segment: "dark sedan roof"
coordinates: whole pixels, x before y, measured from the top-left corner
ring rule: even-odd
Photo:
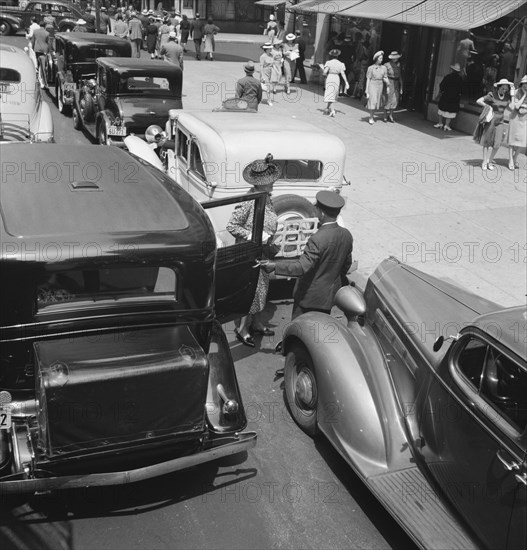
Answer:
[[[143,60],[135,58],[121,57],[106,57],[96,59],[99,65],[115,70],[118,73],[126,74],[131,72],[149,74],[160,76],[171,77],[181,72],[181,69],[175,64],[159,60]]]
[[[80,241],[88,235],[97,235],[96,242],[104,249],[110,243],[140,235],[145,246],[164,240],[175,246],[195,245],[200,248],[204,240],[211,239],[211,227],[206,214],[194,199],[160,172],[138,161],[121,149],[112,147],[41,144],[11,144],[0,146],[0,154],[4,164],[10,168],[2,173],[1,218],[0,236],[3,243],[8,241],[19,246],[24,240],[41,243],[62,242],[58,237],[68,237],[69,241]],[[174,232],[185,231],[185,237],[176,237]]]
[[[65,41],[79,47],[86,46],[105,46],[129,44],[128,39],[120,38],[114,36],[101,34],[81,32],[61,32],[54,36],[59,37]]]

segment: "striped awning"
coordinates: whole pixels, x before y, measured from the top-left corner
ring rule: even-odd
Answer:
[[[527,15],[527,0],[374,0],[306,0],[290,8],[294,11],[321,13],[353,17],[375,19],[397,23],[465,30],[482,26],[509,14],[519,18]]]

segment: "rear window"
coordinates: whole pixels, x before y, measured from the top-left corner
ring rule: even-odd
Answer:
[[[175,302],[177,294],[177,274],[171,267],[157,266],[149,266],[133,267],[127,266],[93,269],[74,270],[59,272],[51,272],[46,275],[46,279],[41,281],[37,289],[37,312],[46,312],[76,305],[83,307],[90,304],[97,305],[102,302],[131,302],[159,300]]]
[[[310,181],[316,181],[320,179],[322,175],[323,165],[322,161],[312,160],[300,160],[296,159],[292,160],[274,159],[274,162],[278,163],[282,169],[282,173],[281,180]]]
[[[168,91],[176,91],[176,86],[175,81],[162,77],[138,76],[132,77],[122,77],[120,80],[120,84],[119,88],[122,93],[142,93],[166,95]]]
[[[84,61],[88,62],[93,61],[100,57],[120,57],[122,53],[112,48],[96,47],[91,47],[89,48],[83,48],[80,53],[79,61]]]
[[[21,76],[19,72],[15,70],[10,68],[0,67],[0,81],[2,82],[17,83],[21,81]]]

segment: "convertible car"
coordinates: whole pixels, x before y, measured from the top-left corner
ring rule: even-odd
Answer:
[[[13,144],[0,147],[1,159],[12,167],[2,183],[0,236],[2,244],[0,263],[2,272],[0,326],[0,500],[4,495],[103,485],[116,485],[151,478],[246,450],[256,444],[256,434],[243,431],[247,423],[227,339],[220,323],[247,313],[254,297],[259,272],[252,267],[261,254],[265,192],[201,205],[167,177],[116,147],[103,150],[98,146],[69,146]],[[214,231],[204,209],[233,208],[243,201],[254,201],[253,239],[242,243],[226,242],[218,250]]]
[[[287,327],[283,342],[285,360],[285,399],[294,419],[307,434],[323,433],[380,501],[422,548],[477,548],[526,550],[527,445],[527,307],[504,308],[447,282],[435,278],[391,258],[381,263],[362,292],[349,285],[337,292],[336,303],[347,319],[346,323],[321,313],[305,313]]]
[[[49,105],[43,100],[34,64],[25,51],[19,48],[5,44],[0,44],[0,138],[0,142],[14,142],[23,141],[34,142],[39,141],[50,142],[54,141],[54,130],[52,117]]]

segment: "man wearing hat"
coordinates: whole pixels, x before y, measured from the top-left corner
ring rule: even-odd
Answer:
[[[96,31],[96,19],[95,15],[92,14],[91,10],[91,6],[87,5],[85,12],[83,14],[83,18],[85,21],[86,32],[93,33],[97,32]]]
[[[141,45],[143,37],[143,29],[142,22],[139,20],[135,11],[132,11],[130,15],[131,17],[128,24],[129,30],[129,37],[131,42],[132,48],[132,53],[131,57],[135,57],[140,58],[141,52]]]
[[[195,16],[195,20],[190,24],[190,36],[194,41],[196,57],[197,60],[201,60],[201,47],[204,35],[203,29],[205,24],[200,18],[200,14],[196,12]]]
[[[177,35],[175,31],[170,31],[168,34],[168,42],[164,44],[161,48],[160,52],[160,56],[166,60],[179,66],[183,71],[184,57],[184,53],[183,49],[177,42]]]
[[[343,285],[347,284],[346,275],[352,263],[353,238],[348,230],[338,225],[337,218],[345,203],[343,198],[337,193],[329,191],[320,191],[316,196],[316,208],[321,227],[308,241],[301,257],[296,262],[284,261],[270,262],[262,267],[268,272],[275,271],[277,275],[299,278],[295,287],[292,320],[304,313],[311,311],[317,311],[329,314],[333,305],[333,301],[336,293]]]
[[[246,100],[250,109],[258,110],[258,106],[262,99],[262,87],[259,81],[254,76],[255,67],[253,61],[248,61],[244,66],[245,76],[237,81],[236,86],[236,93],[235,97]]]
[[[291,82],[294,83],[296,76],[297,72],[298,72],[302,85],[307,83],[305,70],[304,65],[305,60],[306,42],[302,35],[300,30],[295,31],[296,39],[295,41],[298,47],[299,56],[296,61],[295,68],[294,72],[291,79]]]
[[[101,34],[108,34],[111,24],[109,15],[108,15],[106,7],[102,6],[100,9],[99,26],[99,30],[97,31]]]

